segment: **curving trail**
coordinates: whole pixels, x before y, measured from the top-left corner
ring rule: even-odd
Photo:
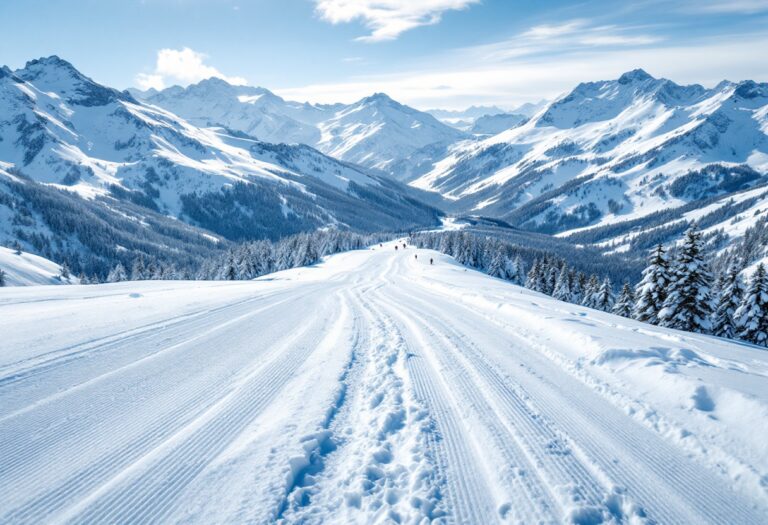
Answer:
[[[317,267],[292,270],[247,283],[126,283],[88,287],[4,289],[0,292],[0,333],[9,334],[0,354],[0,523],[493,523],[768,523],[768,460],[739,430],[750,423],[759,425],[768,396],[768,360],[754,349],[700,336],[686,336],[561,303],[459,267],[443,255],[411,248],[397,251],[391,246],[337,255]],[[740,395],[756,404],[751,416],[726,413],[726,401]],[[688,388],[712,396],[708,414],[689,405]],[[641,392],[649,369],[656,388],[680,394],[655,397]],[[638,350],[652,348],[656,354],[679,356],[660,365]],[[618,366],[609,358],[621,354]]]

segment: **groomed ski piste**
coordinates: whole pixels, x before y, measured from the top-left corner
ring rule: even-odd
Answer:
[[[88,286],[39,286],[0,289],[0,523],[471,523],[557,523],[768,524],[768,352],[753,346],[656,327],[558,301],[465,268],[439,253],[387,245],[332,256],[317,265],[278,273],[247,282],[147,281]]]

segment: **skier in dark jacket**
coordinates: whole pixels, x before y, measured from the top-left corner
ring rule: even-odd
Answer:
[[[433,259],[431,257],[430,259],[430,265],[434,264],[433,263]]]

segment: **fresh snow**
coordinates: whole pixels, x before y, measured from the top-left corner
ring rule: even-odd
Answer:
[[[386,244],[330,257],[318,265],[269,275],[250,282],[128,282],[105,285],[0,289],[0,451],[0,522],[5,523],[158,523],[423,523],[430,520],[453,523],[767,523],[768,514],[768,353],[758,347],[648,325],[562,302],[467,269],[436,252]]]
[[[78,284],[79,280],[72,276],[68,279],[61,279],[61,266],[45,258],[32,254],[24,252],[17,254],[16,250],[0,247],[0,268],[5,274],[5,286],[49,285],[62,284]]]

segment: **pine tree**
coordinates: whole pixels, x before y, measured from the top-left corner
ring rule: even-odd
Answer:
[[[107,282],[113,283],[125,281],[127,280],[127,273],[125,269],[121,263],[118,263],[110,272],[107,278]]]
[[[575,304],[582,304],[584,297],[584,291],[587,284],[587,279],[586,275],[582,272],[575,272],[571,280],[571,301]]]
[[[519,255],[513,260],[507,259],[508,266],[507,267],[507,271],[508,279],[515,284],[522,286],[524,283],[525,270],[524,263]]]
[[[0,271],[0,287],[5,287],[7,283],[6,282],[6,273],[1,268]]]
[[[131,280],[135,281],[142,280],[146,279],[146,269],[143,257],[139,255],[134,261],[132,267],[131,276]]]
[[[535,291],[539,291],[538,286],[540,279],[540,263],[538,259],[535,259],[532,266],[527,275],[525,283],[525,287]]]
[[[570,276],[567,265],[563,264],[555,285],[553,293],[554,298],[562,301],[569,302],[571,301]]]
[[[595,308],[596,302],[596,296],[600,288],[600,282],[598,278],[595,274],[592,274],[587,282],[584,292],[583,297],[581,304],[586,307]]]
[[[61,279],[65,280],[69,280],[70,276],[71,276],[70,271],[66,263],[61,264],[61,270],[60,275]]]
[[[494,251],[489,263],[487,270],[487,273],[491,276],[503,279],[506,279],[507,275],[506,268],[506,261],[501,251],[498,247],[493,247]]]
[[[600,285],[596,294],[594,294],[593,304],[593,308],[606,312],[610,312],[614,304],[614,296],[612,283],[607,276]]]
[[[628,281],[625,281],[619,296],[613,307],[612,313],[631,319],[635,301],[634,292]]]
[[[552,295],[555,289],[559,272],[557,267],[553,264],[554,265],[550,265],[546,274],[545,291],[548,295]]]
[[[222,279],[232,281],[237,279],[237,268],[234,253],[230,251],[227,258],[224,268],[222,269],[221,276]]]
[[[712,311],[710,287],[713,281],[707,265],[703,258],[701,233],[693,227],[686,232],[684,242],[674,267],[668,293],[662,309],[659,313],[659,321],[662,326],[698,333],[708,333],[711,329],[711,317]]]
[[[652,253],[648,265],[643,272],[643,277],[635,289],[636,302],[633,311],[633,315],[635,319],[653,324],[659,324],[658,315],[662,308],[666,298],[671,276],[668,261],[663,246],[659,244]]]
[[[766,273],[765,266],[761,263],[752,275],[748,289],[739,308],[735,313],[735,317],[738,323],[739,337],[744,340],[762,346],[768,346],[768,277]]]
[[[21,245],[17,239],[13,244],[14,253],[17,255],[21,255],[22,253],[22,249]]]
[[[735,314],[741,304],[746,292],[746,288],[737,266],[733,265],[721,277],[718,288],[718,300],[712,322],[712,333],[720,337],[733,338],[737,337],[738,329]]]

